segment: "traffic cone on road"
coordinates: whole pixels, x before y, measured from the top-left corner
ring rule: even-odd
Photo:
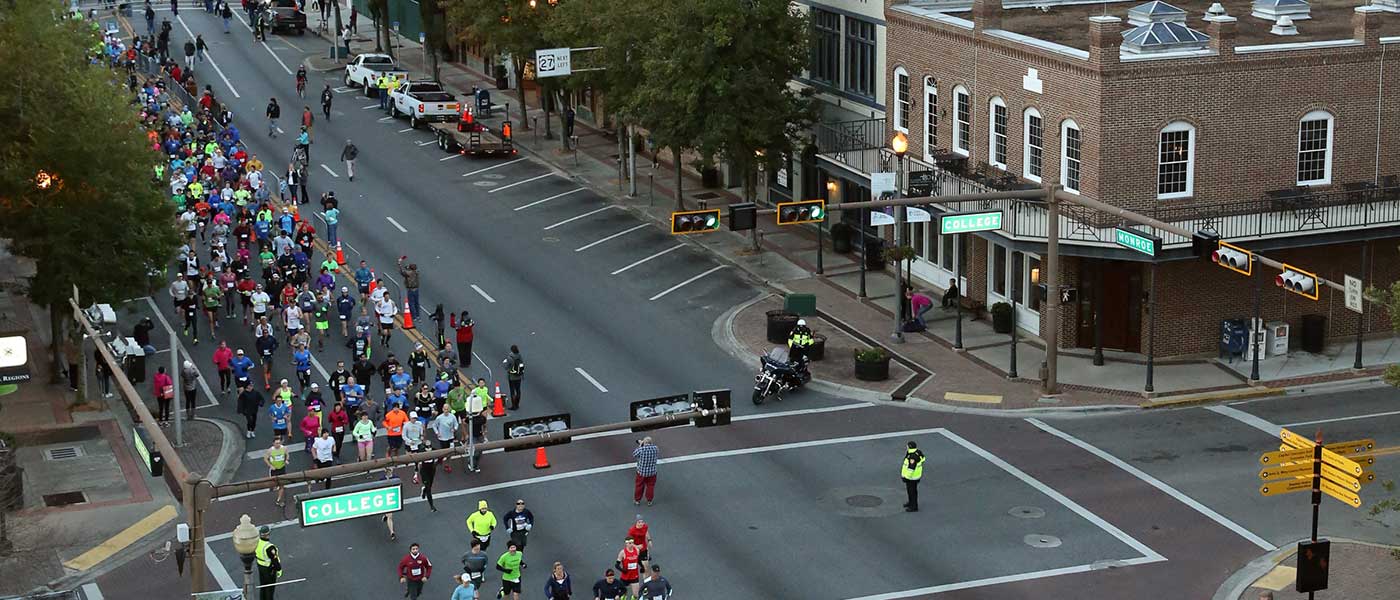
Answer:
[[[373,269],[371,269],[371,278],[369,284],[369,291],[372,295],[377,287],[377,278]]]
[[[492,416],[495,417],[504,417],[506,413],[503,396],[500,394],[498,381],[496,387],[496,392],[493,405]]]
[[[539,469],[545,469],[550,467],[547,457],[546,449],[543,447],[537,447],[535,455],[534,468]]]
[[[403,315],[403,329],[414,329],[413,318],[410,304],[408,302],[406,298],[403,305],[404,306]]]
[[[337,241],[336,246],[336,261],[339,265],[343,267],[346,263],[344,254],[341,242]]]

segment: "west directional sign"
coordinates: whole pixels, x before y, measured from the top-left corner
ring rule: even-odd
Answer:
[[[1291,449],[1277,452],[1271,452],[1261,455],[1260,459],[1260,463],[1266,465],[1277,465],[1305,461],[1312,462],[1314,452],[1310,449]]]
[[[1361,502],[1359,495],[1355,492],[1324,478],[1320,480],[1320,488],[1322,492],[1354,508],[1360,508]]]
[[[1265,481],[1303,476],[1311,477],[1313,470],[1313,465],[1312,461],[1298,463],[1285,463],[1263,469],[1260,472],[1260,478]]]
[[[1341,442],[1324,445],[1324,449],[1345,456],[1355,454],[1359,454],[1373,450],[1376,442],[1372,439],[1360,439],[1345,442]]]
[[[1002,229],[1003,215],[1002,210],[980,212],[944,214],[940,219],[940,234],[972,233],[986,231],[993,231]]]
[[[1279,482],[1266,483],[1260,486],[1260,495],[1267,496],[1279,495],[1312,489],[1312,478],[1309,477]]]
[[[1357,462],[1333,452],[1324,449],[1322,453],[1322,460],[1324,464],[1334,467],[1338,470],[1349,474],[1354,477],[1360,475],[1363,471],[1361,465]]]
[[[303,528],[363,517],[386,514],[402,510],[402,484],[396,477],[385,481],[373,482],[296,496],[300,511],[300,523]]]
[[[1323,464],[1321,467],[1321,476],[1326,479],[1336,484],[1356,492],[1359,492],[1361,488],[1360,475],[1354,476],[1340,471],[1329,465]]]
[[[1162,242],[1162,238],[1124,227],[1115,227],[1115,244],[1155,258],[1159,252]]]
[[[1293,448],[1302,449],[1312,449],[1318,444],[1310,439],[1309,439],[1285,428],[1280,430],[1280,438],[1283,443]]]

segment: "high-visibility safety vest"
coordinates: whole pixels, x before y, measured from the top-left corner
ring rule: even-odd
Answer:
[[[388,86],[390,90],[397,90],[401,83],[399,79],[395,77],[390,77],[392,78],[388,78]]]
[[[810,346],[814,343],[813,337],[809,334],[802,332],[794,332],[788,342],[789,348],[803,348]]]
[[[901,474],[901,478],[905,480],[916,481],[921,479],[925,456],[918,449],[908,449],[905,458],[902,463]]]
[[[269,461],[273,467],[278,469],[286,467],[287,461],[287,450],[284,446],[283,448],[269,448],[267,451],[267,456]]]
[[[268,541],[263,539],[259,539],[254,553],[256,562],[261,567],[272,567],[272,558],[269,549],[275,549],[275,545]]]
[[[388,78],[384,76],[380,76],[376,81],[376,86],[380,89],[388,89],[389,85]]]

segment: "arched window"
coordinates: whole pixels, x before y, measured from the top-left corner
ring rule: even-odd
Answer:
[[[909,129],[909,116],[911,104],[909,73],[902,67],[897,67],[894,71],[895,100],[894,107],[894,128],[907,134]]]
[[[993,97],[989,102],[989,128],[988,149],[989,163],[1004,170],[1006,167],[1007,151],[1008,110],[1003,98]]]
[[[1065,119],[1061,125],[1061,159],[1060,180],[1066,191],[1079,194],[1082,174],[1082,132],[1076,122],[1071,119]]]
[[[937,86],[933,78],[925,76],[924,81],[923,95],[924,99],[924,156],[932,163],[931,155],[937,151],[938,139],[938,123],[939,119],[938,112],[939,107]]]
[[[971,98],[966,88],[962,86],[956,86],[953,91],[954,99],[954,139],[953,150],[965,156],[970,153],[971,143]]]
[[[1159,152],[1157,194],[1159,199],[1187,197],[1193,195],[1194,173],[1194,146],[1197,129],[1189,123],[1182,121],[1177,121],[1169,124],[1159,132]]]
[[[1300,120],[1298,137],[1297,180],[1298,185],[1325,185],[1331,183],[1332,153],[1332,144],[1334,117],[1330,112],[1318,110],[1310,112]]]
[[[1023,176],[1028,179],[1037,182],[1041,181],[1043,166],[1043,153],[1044,137],[1043,121],[1039,112],[1034,108],[1028,108],[1024,111],[1023,128]]]

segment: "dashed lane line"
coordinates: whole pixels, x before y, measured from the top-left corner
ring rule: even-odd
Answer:
[[[320,166],[328,173],[333,177],[337,178],[341,177],[337,173],[324,163],[321,163]]]
[[[495,303],[496,301],[480,287],[476,284],[472,284],[469,286],[490,303]]]
[[[651,297],[649,301],[655,301],[677,290],[706,276],[724,268],[726,265],[719,265],[679,283]]]
[[[520,211],[565,196],[581,191],[584,191],[584,188],[578,188],[576,189],[561,193],[514,208],[513,211]]]
[[[681,248],[685,246],[684,242],[670,248],[644,258],[630,264],[612,272],[611,275],[617,275],[649,261]]]
[[[575,371],[593,385],[597,389],[601,392],[606,393],[609,390],[600,383],[592,376],[580,367],[575,367]]]
[[[385,216],[386,220],[397,229],[402,233],[408,233],[407,229],[405,228],[391,216]]]
[[[528,183],[554,175],[553,173],[548,173],[541,175],[503,186],[488,191],[488,193],[495,193],[507,189]]]

